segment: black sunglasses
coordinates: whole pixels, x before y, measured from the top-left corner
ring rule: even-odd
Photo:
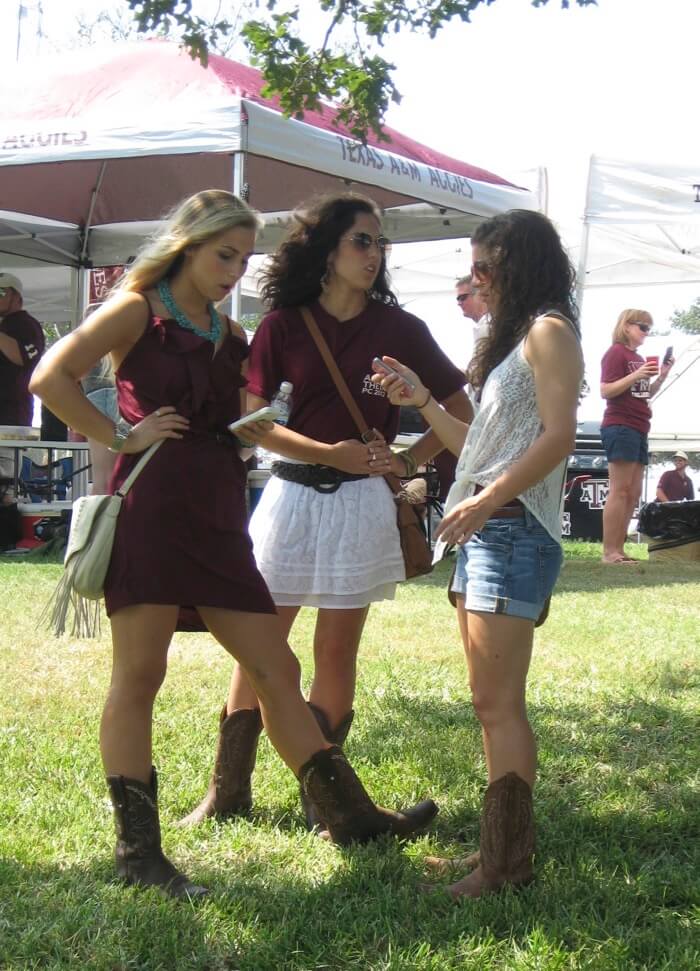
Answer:
[[[649,333],[651,329],[651,325],[635,321],[633,323],[644,333]]]
[[[482,279],[492,273],[495,264],[486,260],[475,260],[471,266],[471,275]]]
[[[391,241],[386,237],[382,235],[374,237],[370,234],[365,232],[358,232],[342,238],[351,242],[357,250],[365,252],[370,250],[371,246],[375,244],[382,255],[391,249]]]

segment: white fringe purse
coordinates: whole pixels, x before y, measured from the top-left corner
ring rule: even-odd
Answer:
[[[72,636],[93,638],[100,630],[100,601],[103,596],[105,580],[111,557],[118,515],[124,498],[147,463],[164,440],[158,440],[143,454],[119,490],[113,495],[95,495],[79,497],[73,504],[70,530],[64,560],[64,572],[44,612],[44,618],[50,610],[50,625],[57,637],[64,633],[69,609],[73,608]]]

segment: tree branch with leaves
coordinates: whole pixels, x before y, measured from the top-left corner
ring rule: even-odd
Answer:
[[[405,30],[426,34],[431,39],[455,20],[468,24],[477,8],[490,6],[497,0],[318,0],[319,11],[329,18],[323,42],[315,49],[300,37],[298,8],[281,0],[254,0],[252,6],[266,15],[245,21],[240,29],[254,64],[260,68],[266,83],[263,92],[264,97],[278,96],[285,115],[302,118],[306,111],[320,109],[325,101],[332,101],[338,112],[337,119],[362,141],[371,130],[381,139],[384,118],[390,104],[402,100],[391,76],[396,67],[378,52],[389,38]],[[206,65],[208,53],[233,26],[226,19],[209,21],[193,13],[194,0],[128,0],[140,32],[176,31],[191,54]],[[333,43],[333,37],[345,25],[351,25],[355,40],[353,44]],[[596,5],[596,0],[558,0],[564,10],[575,4],[581,7]],[[546,6],[551,0],[522,0],[536,7]]]

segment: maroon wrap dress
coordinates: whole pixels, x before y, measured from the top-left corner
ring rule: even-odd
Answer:
[[[117,523],[114,547],[104,588],[107,614],[133,604],[165,604],[181,606],[178,630],[205,630],[195,606],[208,606],[260,613],[275,613],[275,607],[255,563],[247,527],[245,495],[246,470],[227,425],[240,416],[240,388],[246,384],[240,368],[249,351],[244,341],[228,332],[217,352],[209,341],[181,327],[176,321],[151,315],[144,334],[131,349],[115,375],[120,413],[132,426],[160,407],[170,405],[191,424],[183,439],[166,439],[144,468],[124,500]],[[119,455],[110,484],[111,493],[119,489],[140,455]]]

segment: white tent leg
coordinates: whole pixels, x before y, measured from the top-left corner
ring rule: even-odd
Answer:
[[[233,194],[246,202],[247,191],[244,180],[245,168],[245,152],[235,152],[233,158]],[[231,315],[234,320],[239,321],[241,315],[242,295],[242,289],[240,280],[231,294]]]

